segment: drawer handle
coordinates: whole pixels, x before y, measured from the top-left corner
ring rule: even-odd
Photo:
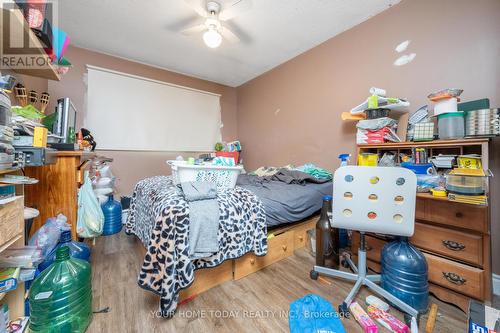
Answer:
[[[251,259],[250,260],[250,264],[253,265],[255,264],[255,259],[253,258]]]
[[[456,218],[462,218],[463,217],[463,213],[459,212],[456,212],[455,214]]]
[[[299,236],[299,240],[301,243],[304,239],[304,237],[303,236]]]
[[[450,282],[457,285],[461,285],[465,284],[467,280],[459,275],[455,273],[451,272],[442,272],[444,277]]]
[[[443,245],[448,249],[454,251],[461,251],[465,249],[466,247],[464,244],[457,242],[449,240],[442,240]]]
[[[365,249],[366,251],[370,251],[374,248],[370,246],[369,246],[367,242],[365,245]]]
[[[283,251],[287,251],[287,245],[283,245],[282,247]]]

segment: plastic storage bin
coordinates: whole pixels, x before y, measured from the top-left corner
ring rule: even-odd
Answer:
[[[448,174],[446,177],[446,189],[450,192],[459,194],[470,195],[480,195],[485,193],[487,189],[488,180],[488,176],[476,176],[460,175]]]
[[[76,258],[84,260],[88,262],[90,261],[90,249],[88,245],[82,242],[77,242],[72,240],[71,233],[70,229],[62,232],[60,238],[59,242],[56,246],[48,255],[45,259],[38,267],[41,272],[51,265],[55,260],[57,250],[61,247],[66,246],[70,249],[70,255],[72,258]]]
[[[429,301],[428,266],[425,257],[421,252],[408,242],[407,237],[401,237],[396,240],[386,244],[382,250],[381,257],[381,286],[390,293],[422,313],[427,310]]]
[[[104,221],[103,230],[102,234],[105,236],[115,234],[121,231],[122,227],[122,208],[119,202],[114,200],[113,195],[110,195],[107,202],[106,202],[101,206],[104,216]]]
[[[217,166],[209,164],[197,165],[191,165],[184,161],[166,161],[171,166],[173,181],[177,185],[183,182],[202,181],[215,182],[218,188],[227,188],[231,189],[235,187],[238,176],[243,169],[243,166]]]
[[[464,112],[448,112],[450,113],[445,113],[438,115],[438,133],[440,139],[456,139],[463,138],[465,135]]]
[[[412,170],[415,174],[420,175],[430,175],[435,173],[433,167],[433,163],[417,164],[409,162],[403,162],[402,164],[401,162],[401,167],[406,168]]]
[[[33,333],[39,332],[48,333],[70,332],[75,333],[85,332],[91,320],[92,312],[92,301],[91,268],[89,263],[83,260],[70,257],[70,249],[66,245],[57,249],[55,262],[34,280],[29,292],[30,316],[29,331]]]
[[[372,153],[362,153],[358,155],[358,165],[361,166],[377,166],[378,162],[378,154]]]

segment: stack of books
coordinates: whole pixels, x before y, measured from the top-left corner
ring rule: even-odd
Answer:
[[[485,195],[462,195],[453,193],[449,193],[447,198],[451,201],[470,204],[481,205],[486,206],[488,203],[487,196]]]
[[[20,272],[20,268],[18,267],[16,268],[0,268],[0,293],[5,293],[10,291],[16,289],[17,285],[17,280],[19,276]]]

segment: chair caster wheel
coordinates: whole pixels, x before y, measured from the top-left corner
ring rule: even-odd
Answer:
[[[313,270],[311,270],[310,273],[310,278],[313,280],[317,280],[318,278],[318,272],[317,272]]]
[[[348,307],[346,303],[344,302],[338,306],[338,311],[340,315],[341,316],[345,318],[350,318],[350,312]]]

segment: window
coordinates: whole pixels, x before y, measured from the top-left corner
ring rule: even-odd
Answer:
[[[98,145],[98,149],[113,150],[167,151],[212,151],[215,143],[221,140],[221,124],[220,95],[136,76],[87,65],[87,105],[84,120],[84,127],[92,132]]]

